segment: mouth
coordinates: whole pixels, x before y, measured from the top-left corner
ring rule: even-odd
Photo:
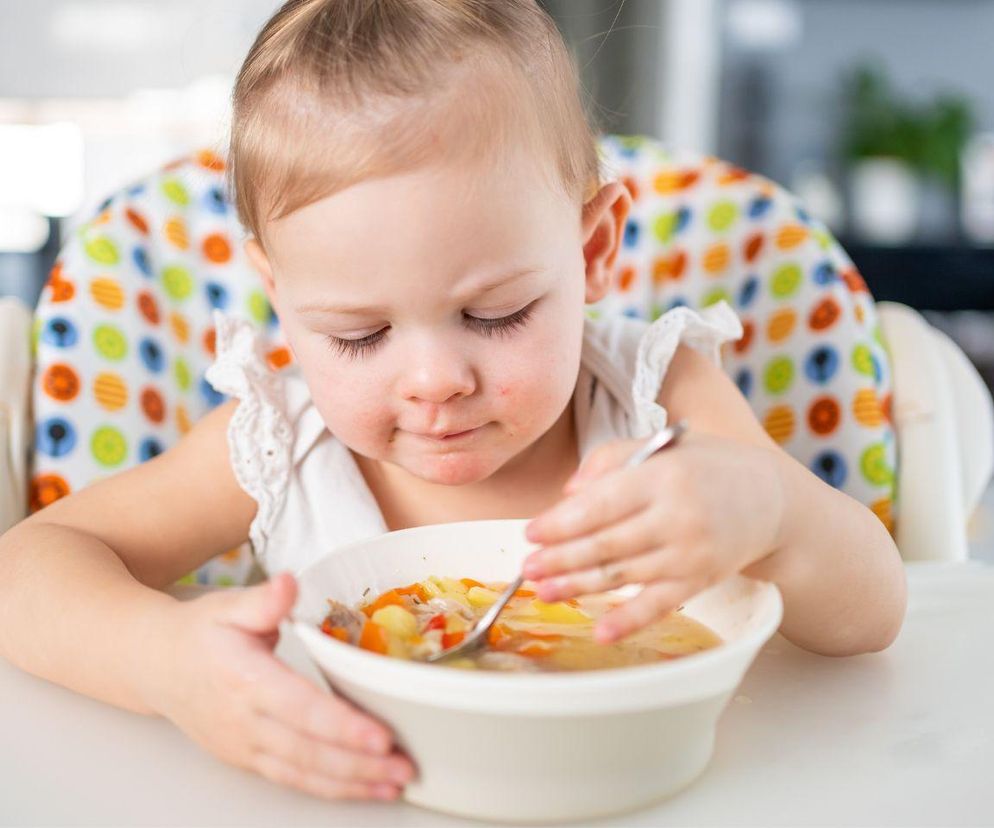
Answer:
[[[482,431],[485,426],[479,426],[473,428],[460,431],[453,431],[424,434],[411,432],[417,436],[433,442],[454,442],[468,438]]]

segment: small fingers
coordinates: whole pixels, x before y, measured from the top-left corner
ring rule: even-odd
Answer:
[[[699,587],[692,581],[684,579],[658,581],[645,586],[638,595],[604,615],[598,622],[595,628],[595,639],[600,643],[612,643],[643,628],[675,609],[699,591]]]
[[[344,747],[381,755],[389,752],[393,739],[388,728],[331,693],[323,691],[273,658],[266,656],[267,664],[262,665],[256,675],[253,688],[253,708],[259,713],[265,714],[300,732]]]
[[[256,757],[253,767],[262,776],[283,786],[294,788],[325,799],[366,799],[395,800],[400,794],[400,790],[397,786],[385,782],[375,783],[338,779],[319,773],[305,770],[294,764],[270,754],[261,753]]]
[[[679,551],[672,547],[665,547],[634,556],[605,561],[595,566],[538,582],[537,591],[540,599],[549,602],[615,589],[623,585],[649,583],[665,578],[682,578],[686,573]]]
[[[259,714],[254,722],[253,743],[256,750],[297,766],[304,773],[314,773],[344,781],[404,785],[414,777],[414,769],[409,760],[398,754],[386,756],[375,756],[330,744],[303,734],[264,714]]]

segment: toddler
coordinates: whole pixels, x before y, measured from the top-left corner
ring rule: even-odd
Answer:
[[[290,0],[262,29],[236,80],[229,161],[234,199],[249,236],[246,247],[296,359],[279,375],[268,371],[249,323],[219,315],[212,385],[230,396],[165,454],[50,505],[0,538],[0,654],[31,672],[131,711],[166,716],[198,743],[228,762],[319,796],[394,799],[416,771],[380,721],[291,672],[271,653],[296,597],[295,572],[341,543],[404,527],[460,520],[531,517],[527,535],[538,547],[524,567],[546,601],[637,583],[639,594],[600,620],[597,639],[612,642],[667,613],[709,585],[738,572],[777,583],[785,601],[782,633],[803,648],[837,655],[879,650],[894,640],[905,612],[904,576],[897,550],[883,525],[868,509],[820,480],[771,441],[718,363],[719,346],[742,335],[737,318],[725,303],[700,312],[677,307],[650,325],[630,319],[589,321],[583,309],[607,293],[631,198],[624,186],[599,175],[595,133],[585,113],[572,60],[553,23],[533,0]],[[180,603],[160,590],[217,554],[248,540],[269,581]],[[690,425],[682,443],[629,470],[623,462],[647,435],[676,418]]]

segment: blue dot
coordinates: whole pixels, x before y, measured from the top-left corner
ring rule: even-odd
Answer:
[[[77,442],[75,428],[66,420],[59,417],[53,417],[39,423],[36,429],[35,444],[38,452],[54,458],[66,456],[73,450]]]
[[[144,276],[149,277],[153,275],[150,261],[146,249],[141,246],[136,246],[132,252],[132,257],[135,264]]]
[[[228,210],[228,205],[223,192],[220,187],[210,187],[205,193],[203,197],[203,203],[205,208],[210,212],[220,215],[226,214]]]
[[[743,396],[747,398],[750,396],[753,385],[753,374],[746,368],[742,368],[736,373],[735,382]]]
[[[214,282],[207,282],[205,289],[208,301],[213,308],[220,310],[226,309],[230,301],[230,297],[226,288],[221,284]]]
[[[797,217],[802,223],[810,225],[811,224],[811,220],[810,216],[806,210],[802,207],[798,207],[795,212]]]
[[[623,310],[623,315],[630,318],[639,319],[641,318],[641,312],[638,308],[629,306]]]
[[[880,384],[882,377],[882,370],[880,362],[876,354],[871,354],[871,360],[873,368],[875,383]]]
[[[153,437],[143,439],[139,446],[139,461],[144,462],[157,456],[163,453],[163,448],[159,440]]]
[[[146,186],[144,183],[140,183],[131,187],[126,190],[127,195],[133,198],[137,197],[143,194],[146,190]]]
[[[108,209],[113,203],[113,196],[104,199],[99,205],[96,210],[96,214],[98,215]]]
[[[746,308],[752,303],[758,292],[759,288],[759,279],[753,274],[744,282],[739,292],[738,303],[741,308]]]
[[[214,408],[225,400],[226,396],[214,388],[208,381],[206,377],[202,377],[199,386],[202,397],[203,396],[209,407]]]
[[[679,233],[686,229],[690,223],[692,216],[692,212],[689,207],[684,206],[679,209],[674,229],[674,234]]]
[[[816,284],[823,286],[829,285],[833,282],[838,280],[838,276],[835,267],[828,261],[824,261],[815,267],[813,274],[813,279]]]
[[[749,218],[756,219],[761,217],[766,214],[772,205],[772,199],[764,196],[759,196],[752,200],[749,205],[748,210],[748,214]]]
[[[806,376],[814,383],[823,385],[829,382],[836,372],[839,365],[839,356],[837,350],[831,346],[822,345],[813,349],[805,359],[804,368]]]
[[[847,475],[847,470],[845,461],[839,453],[834,451],[825,451],[816,456],[812,462],[811,469],[817,476],[830,485],[837,488],[842,487]]]
[[[164,354],[162,349],[156,341],[148,337],[141,339],[139,347],[140,358],[147,369],[153,373],[159,373],[163,370],[165,362]]]
[[[639,238],[639,227],[637,223],[633,221],[628,221],[626,224],[624,234],[624,245],[627,247],[634,247],[637,245]]]
[[[667,307],[667,310],[671,310],[677,307],[685,307],[689,305],[688,301],[682,296],[677,296],[670,301]]]
[[[44,326],[40,336],[41,342],[60,348],[68,348],[76,344],[78,340],[78,332],[74,324],[68,319],[64,317],[53,317]]]

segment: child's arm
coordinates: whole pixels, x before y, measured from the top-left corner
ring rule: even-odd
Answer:
[[[182,603],[158,591],[220,552],[245,540],[256,506],[233,479],[225,435],[236,402],[229,402],[206,416],[174,448],[140,466],[96,484],[55,503],[0,536],[0,655],[30,672],[96,698],[140,713],[165,715],[193,739],[227,762],[251,769],[272,780],[324,797],[395,798],[413,772],[407,758],[391,752],[391,733],[383,725],[285,667],[273,654],[281,620],[290,612],[296,597],[296,581],[285,575],[253,588],[224,590]]]
[[[675,607],[704,587],[737,571],[777,583],[786,605],[781,632],[796,644],[820,653],[841,655],[882,649],[892,642],[901,627],[906,603],[905,577],[898,551],[882,523],[866,507],[821,481],[770,439],[733,383],[705,357],[681,345],[667,373],[658,399],[673,421],[686,418],[691,429],[683,442],[630,471],[618,468],[639,443],[625,441],[609,444],[588,458],[569,499],[538,518],[529,528],[529,538],[549,546],[529,558],[524,574],[544,580],[539,592],[547,601],[632,582],[652,583],[643,594],[611,613],[612,639],[631,631]]]

